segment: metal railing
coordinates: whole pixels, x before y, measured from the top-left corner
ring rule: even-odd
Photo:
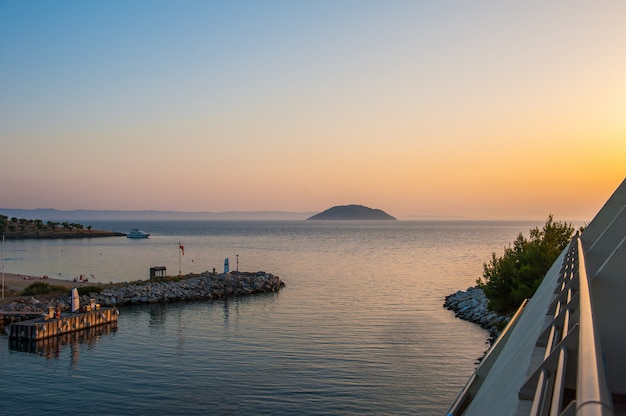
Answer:
[[[590,289],[586,271],[584,253],[578,233],[572,241],[564,258],[556,290],[556,295],[547,313],[555,317],[538,339],[537,345],[546,347],[542,363],[520,388],[519,397],[523,400],[532,400],[530,416],[571,416],[608,416],[613,415],[611,395],[607,385],[602,358],[602,352],[592,310]],[[570,391],[575,390],[575,398],[566,398],[566,390]]]
[[[606,380],[599,337],[594,323],[589,283],[586,271],[584,254],[581,240],[577,235],[577,250],[579,259],[580,301],[580,335],[578,359],[578,368],[576,402],[576,414],[581,416],[612,415],[613,411],[611,396]]]

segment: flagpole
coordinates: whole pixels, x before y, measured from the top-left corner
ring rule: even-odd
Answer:
[[[179,240],[179,246],[178,250],[179,256],[179,277],[182,276],[181,261],[181,244]]]
[[[4,268],[5,248],[5,237],[3,233],[2,236],[2,299],[4,299],[5,295],[5,276]]]

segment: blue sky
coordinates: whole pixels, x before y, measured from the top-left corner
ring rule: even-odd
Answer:
[[[626,175],[626,33],[624,1],[556,2],[295,1],[14,1],[0,0],[0,137],[6,158],[0,166],[3,183],[1,206],[14,208],[101,209],[158,209],[196,211],[257,210],[319,211],[338,204],[356,203],[383,209],[400,218],[429,216],[542,219],[552,212],[558,218],[584,220],[594,214]]]

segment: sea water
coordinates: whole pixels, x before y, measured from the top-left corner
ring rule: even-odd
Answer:
[[[5,248],[5,271],[73,280],[81,275],[98,283],[148,279],[149,267],[166,266],[169,275],[222,270],[227,257],[232,271],[266,271],[279,276],[287,285],[281,292],[212,301],[122,307],[117,330],[31,350],[11,348],[6,336],[0,336],[0,409],[7,414],[82,414],[349,415],[443,415],[475,369],[475,361],[486,349],[487,332],[474,324],[461,321],[441,306],[446,295],[473,285],[493,252],[500,254],[517,235],[541,224],[525,222],[415,221],[369,222],[257,221],[105,221],[84,223],[98,229],[126,232],[135,227],[151,234],[149,239],[135,240],[119,237],[72,240],[31,240],[7,241]]]

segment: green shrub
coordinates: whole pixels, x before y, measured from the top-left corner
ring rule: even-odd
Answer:
[[[46,294],[68,292],[69,294],[69,289],[63,286],[51,285],[45,282],[35,282],[24,289],[22,293],[23,296],[31,296],[42,295]]]
[[[520,233],[513,245],[505,249],[504,254],[498,258],[494,252],[490,261],[483,264],[483,277],[476,282],[483,290],[489,301],[489,309],[502,314],[514,312],[526,298],[532,297],[547,272],[557,258],[569,243],[572,237],[574,229],[571,224],[555,222],[551,214],[541,231],[536,227],[530,231],[529,240]]]
[[[100,293],[103,289],[102,287],[98,286],[84,286],[82,287],[78,287],[78,292],[80,296],[84,295],[88,295],[91,293]]]

